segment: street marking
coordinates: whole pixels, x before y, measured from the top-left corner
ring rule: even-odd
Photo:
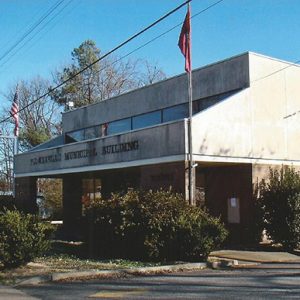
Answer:
[[[133,290],[115,290],[117,291],[110,290],[106,290],[99,292],[95,294],[90,295],[89,298],[121,298],[131,296],[139,296],[149,291],[146,289],[135,289]]]

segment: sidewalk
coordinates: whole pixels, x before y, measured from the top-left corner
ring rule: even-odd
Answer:
[[[214,251],[210,254],[210,258],[225,259],[230,259],[240,261],[260,263],[277,263],[292,262],[296,262],[300,263],[300,256],[299,256],[285,252],[277,252],[257,251],[253,251],[231,250],[221,250],[219,251]]]
[[[54,273],[42,276],[34,276],[18,282],[16,286],[41,284],[47,282],[79,280],[86,280],[94,278],[100,278],[123,277],[135,275],[140,275],[144,276],[147,275],[168,273],[184,271],[199,270],[209,267],[215,268],[242,267],[250,267],[254,265],[259,265],[265,263],[300,263],[300,256],[295,255],[285,252],[248,251],[236,250],[221,250],[212,252],[209,257],[208,262],[200,263],[186,263],[162,266],[148,267],[140,267],[112,270],[101,270],[97,269],[81,271],[75,271],[59,273]],[[0,290],[0,294],[2,294],[2,290]]]

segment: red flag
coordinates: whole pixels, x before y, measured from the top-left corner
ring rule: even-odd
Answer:
[[[104,125],[103,123],[101,127],[102,135],[103,136],[107,136],[108,130],[109,123],[108,125],[108,123],[104,123]]]
[[[11,110],[10,111],[11,115],[13,118],[15,122],[14,135],[17,136],[19,135],[19,113],[18,96],[18,91],[16,90],[12,104]]]
[[[190,8],[188,5],[188,10],[183,24],[182,27],[178,43],[178,45],[181,51],[185,58],[185,68],[186,72],[190,72],[191,70],[191,33],[190,14]]]

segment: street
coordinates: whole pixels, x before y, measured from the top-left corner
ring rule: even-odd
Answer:
[[[117,279],[106,279],[81,282],[61,283],[55,283],[19,288],[18,289],[27,295],[39,299],[85,299],[89,298],[102,299],[300,299],[300,263],[288,263],[278,264],[265,264],[244,269],[213,270],[209,269],[193,272],[174,273],[174,274],[137,277],[132,277]]]

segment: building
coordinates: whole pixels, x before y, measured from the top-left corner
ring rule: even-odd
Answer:
[[[186,195],[188,191],[187,155],[188,151],[188,131],[187,122],[188,112],[187,75],[184,74],[135,90],[99,103],[80,108],[64,113],[62,117],[63,131],[62,135],[27,152],[17,155],[15,159],[16,173],[16,199],[19,207],[27,211],[33,211],[35,207],[36,191],[36,179],[40,177],[63,178],[63,188],[64,223],[73,226],[83,213],[83,203],[92,197],[107,196],[113,191],[124,190],[131,187],[145,189],[171,188]],[[196,193],[198,201],[204,201],[212,214],[219,216],[233,228],[237,228],[240,233],[252,222],[253,203],[252,198],[253,184],[266,176],[270,166],[291,165],[300,166],[300,83],[300,66],[254,53],[245,53],[195,70],[193,70],[193,127],[192,131],[193,153],[197,165],[194,169],[193,175],[196,183]]]

